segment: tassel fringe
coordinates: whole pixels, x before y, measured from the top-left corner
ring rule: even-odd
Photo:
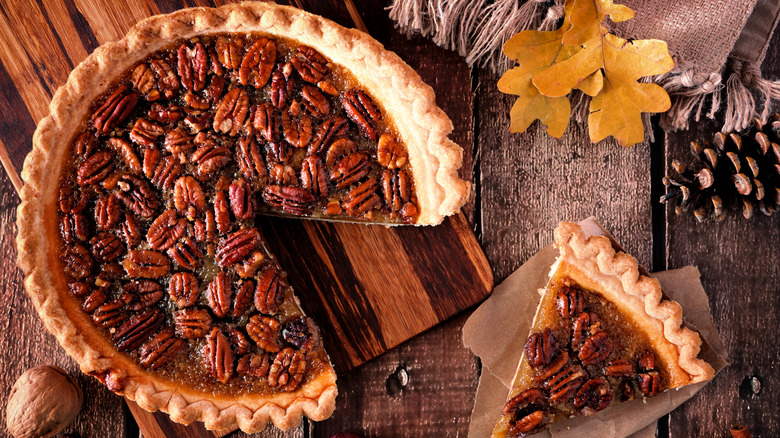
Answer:
[[[390,17],[404,33],[432,38],[437,45],[458,52],[469,65],[490,69],[495,73],[503,73],[514,65],[505,55],[502,49],[505,42],[515,34],[528,29],[547,31],[556,29],[564,13],[562,0],[394,0],[388,8]],[[677,58],[673,72],[647,79],[662,86],[671,95],[672,107],[660,117],[662,126],[668,130],[687,129],[691,118],[698,122],[705,111],[708,118],[714,118],[721,108],[725,96],[725,113],[724,132],[740,131],[748,127],[752,120],[757,117],[765,123],[773,100],[780,99],[780,81],[770,81],[761,77],[759,66],[730,58],[723,72],[698,72],[695,66]],[[590,97],[575,90],[570,97],[574,120],[580,123],[587,120]],[[648,115],[644,119],[647,131],[652,137]],[[727,78],[723,84],[723,74]],[[760,105],[761,113],[756,112]]]

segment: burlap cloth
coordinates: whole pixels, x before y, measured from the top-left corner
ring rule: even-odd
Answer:
[[[748,126],[754,117],[766,118],[772,99],[780,98],[780,83],[763,79],[759,69],[780,14],[780,0],[614,0],[631,8],[636,12],[636,18],[612,26],[618,36],[637,39],[655,38],[666,41],[676,62],[674,70],[667,74],[647,79],[662,85],[672,97],[673,107],[661,118],[664,125],[671,129],[687,128],[691,119],[697,120],[704,114],[712,118],[723,108],[724,113],[724,131],[741,130]],[[508,69],[511,61],[502,55],[501,46],[513,35],[525,29],[549,30],[558,27],[563,11],[562,0],[394,0],[389,8],[391,18],[407,33],[428,36],[441,46],[458,51],[472,65],[490,68],[501,74]]]

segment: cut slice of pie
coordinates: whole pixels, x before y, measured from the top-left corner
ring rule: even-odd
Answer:
[[[606,236],[587,236],[579,225],[563,222],[555,231],[555,243],[560,251],[543,294],[502,415],[493,431],[493,438],[522,437],[539,432],[554,422],[576,415],[592,415],[612,405],[640,397],[651,397],[663,391],[710,379],[713,375],[712,366],[697,358],[701,345],[700,335],[682,325],[682,310],[678,303],[665,298],[657,280],[642,274],[636,260],[630,255],[616,251]]]
[[[254,220],[258,214],[393,225],[434,225],[459,209],[466,199],[469,184],[457,177],[463,151],[447,138],[453,124],[435,104],[433,93],[410,67],[365,34],[293,8],[252,1],[216,9],[196,8],[143,20],[120,41],[103,45],[74,70],[51,102],[51,114],[40,122],[22,174],[25,184],[17,217],[19,264],[26,274],[25,286],[45,324],[84,371],[148,410],[163,410],[178,422],[204,421],[207,428],[261,431],[269,421],[284,429],[298,424],[304,414],[317,421],[329,417],[335,407],[336,377],[313,320],[305,316],[283,270],[268,249]]]

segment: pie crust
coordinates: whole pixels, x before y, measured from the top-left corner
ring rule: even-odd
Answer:
[[[676,302],[665,298],[658,279],[646,276],[634,257],[616,250],[608,237],[601,235],[588,236],[580,225],[563,221],[555,230],[555,244],[560,254],[550,271],[550,278],[534,318],[530,334],[519,363],[504,411],[492,433],[493,438],[536,434],[552,422],[573,414],[591,415],[615,402],[633,398],[635,392],[649,397],[663,390],[675,388],[711,379],[715,372],[710,365],[697,357],[701,347],[701,339],[697,333],[683,326],[682,307]],[[637,389],[634,380],[641,376],[647,378],[644,389]],[[586,294],[603,305],[588,309]],[[574,348],[573,353],[582,363],[571,362],[569,348]],[[611,385],[628,389],[628,393],[610,389]],[[644,355],[650,355],[649,365],[643,365]],[[574,345],[574,337],[587,340]],[[591,337],[593,347],[584,353]],[[641,356],[638,368],[632,361]],[[587,320],[584,331],[578,324]],[[568,337],[573,341],[561,341],[561,336]],[[599,389],[586,389],[590,383]]]
[[[298,424],[303,414],[314,420],[328,419],[334,409],[337,391],[334,371],[327,370],[295,391],[268,396],[253,394],[230,398],[204,394],[154,377],[117,350],[106,337],[97,331],[79,305],[67,292],[66,280],[58,252],[60,239],[57,219],[58,181],[70,155],[68,147],[80,129],[80,122],[88,117],[92,103],[120,75],[140,60],[178,40],[211,33],[258,32],[295,40],[311,47],[345,67],[393,117],[398,132],[407,146],[420,210],[416,224],[437,224],[460,208],[466,200],[470,185],[456,176],[462,162],[462,150],[446,137],[453,129],[451,122],[435,104],[434,93],[407,64],[369,36],[359,31],[344,28],[326,19],[293,8],[264,3],[247,2],[217,8],[194,8],[149,18],[140,22],[121,40],[101,46],[72,72],[66,84],[59,88],[50,105],[50,115],[40,122],[33,138],[33,149],[26,158],[22,176],[25,182],[17,215],[18,264],[25,273],[25,287],[45,325],[70,355],[79,362],[82,371],[101,380],[113,391],[135,401],[146,410],[167,412],[177,422],[203,421],[208,429],[228,429],[238,427],[249,433],[261,431],[269,421],[283,430]]]

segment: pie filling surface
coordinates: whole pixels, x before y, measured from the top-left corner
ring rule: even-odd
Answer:
[[[100,332],[148,373],[208,393],[233,395],[293,391],[331,367],[314,322],[302,314],[284,273],[270,253],[254,223],[256,213],[392,224],[416,222],[418,206],[406,148],[383,111],[346,71],[311,48],[286,39],[255,34],[217,34],[181,41],[153,54],[122,75],[102,97],[98,98],[73,145],[72,157],[60,180],[59,213],[63,268],[69,280],[69,288]]]
[[[524,348],[524,355],[502,415],[492,434],[498,437],[521,437],[537,433],[554,422],[576,415],[591,415],[612,405],[641,397],[651,397],[667,389],[668,376],[665,365],[660,363],[647,336],[633,327],[629,319],[624,317],[615,305],[604,299],[598,292],[586,289],[567,276],[559,275],[550,282],[540,304],[535,324]]]

